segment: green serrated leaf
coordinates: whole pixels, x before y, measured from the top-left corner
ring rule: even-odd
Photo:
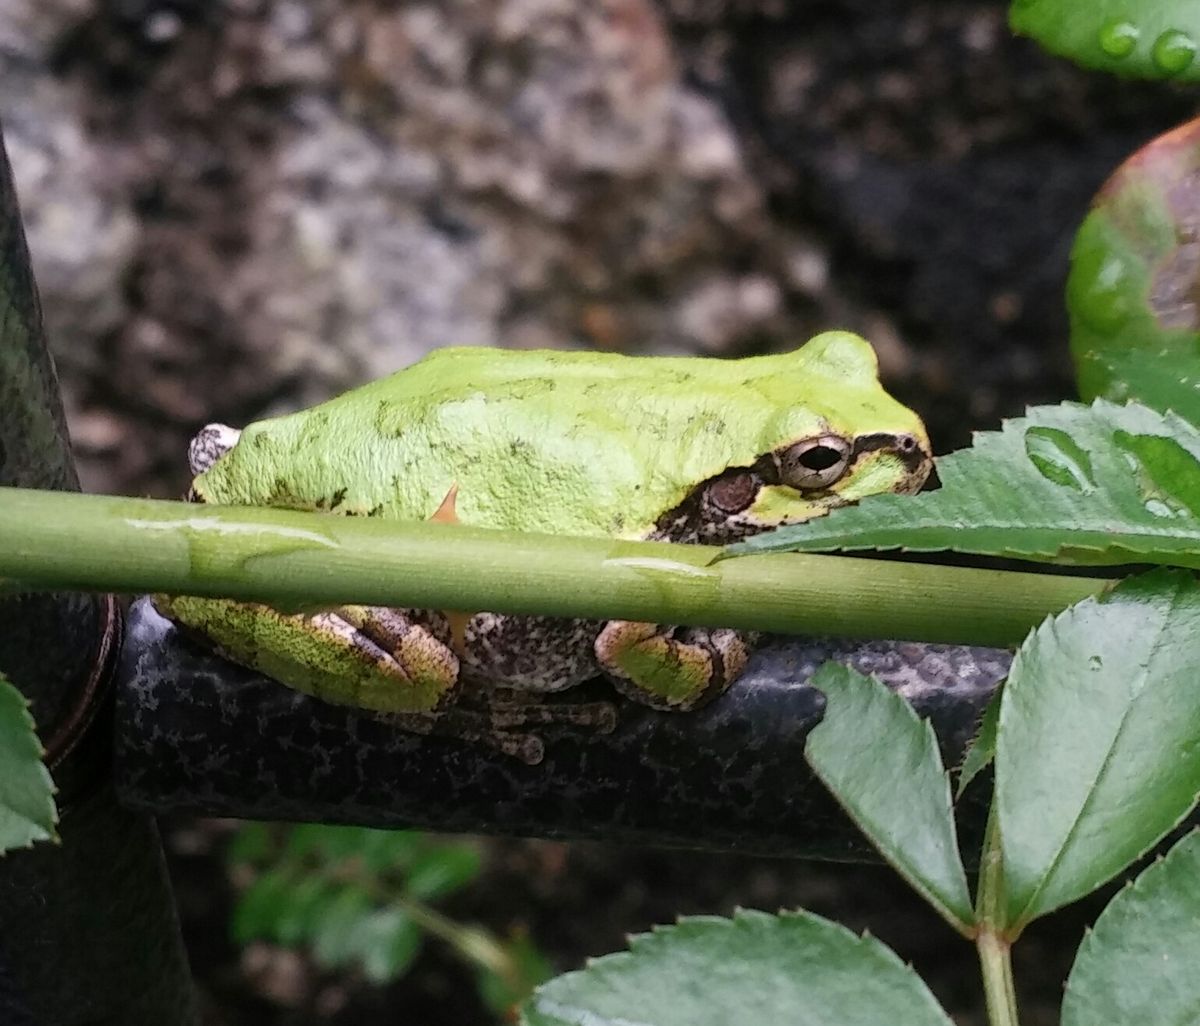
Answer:
[[[1200,39],[1200,11],[1192,0],[1014,0],[1010,8],[1010,25],[1015,32],[1035,38],[1044,48],[1084,66],[1132,77],[1186,81],[1200,80],[1200,57],[1196,56]]]
[[[1061,1026],[1144,1026],[1195,1022],[1200,1004],[1200,909],[1200,834],[1193,832],[1113,898],[1081,945],[1067,982]]]
[[[52,778],[42,760],[43,751],[34,731],[34,724],[25,697],[0,674],[0,854],[11,849],[27,847],[36,841],[56,840],[57,812],[53,798],[55,790]]]
[[[1197,267],[1191,235],[1196,214],[1193,184],[1200,169],[1200,119],[1151,140],[1124,163],[1096,195],[1093,208],[1076,233],[1066,294],[1071,323],[1071,346],[1082,396],[1086,399],[1101,396],[1120,401],[1135,398],[1159,410],[1173,409],[1195,424],[1200,403],[1172,380],[1175,374],[1194,375],[1200,363],[1200,313],[1193,298]]]
[[[1200,788],[1200,676],[1200,586],[1190,574],[1160,570],[1127,581],[1103,598],[1086,600],[1045,623],[1028,638],[1016,656],[1002,699],[997,739],[996,787],[1009,922],[1019,928],[1030,920],[1087,894],[1149,849],[1190,811]]]
[[[918,717],[907,702],[878,681],[833,662],[823,664],[810,682],[826,694],[829,702],[823,719],[807,739],[805,755],[809,764],[887,861],[955,927],[966,934],[975,918],[955,834],[949,784],[931,725]]]
[[[950,1026],[951,1022],[918,976],[877,939],[855,935],[843,927],[803,911],[776,915],[741,910],[733,918],[691,917],[631,939],[629,951],[597,958],[585,969],[563,975],[539,987],[521,1011],[524,1026],[752,1026],[767,1023],[819,1023],[825,1026]]]
[[[408,896],[421,901],[434,901],[455,892],[476,878],[481,870],[482,862],[479,852],[474,848],[461,843],[460,845],[439,845],[418,856],[409,867],[405,883],[405,889]]]
[[[973,447],[945,456],[938,465],[942,488],[915,496],[877,495],[812,521],[759,535],[727,548],[728,553],[905,548],[909,551],[951,550],[1032,560],[1098,565],[1140,562],[1200,567],[1200,430],[1173,414],[1163,414],[1136,404],[1121,406],[1098,399],[1091,407],[1071,403],[1029,409],[1027,417],[1005,421],[1001,431],[975,434]]]
[[[995,754],[996,738],[1002,689],[994,693],[988,703],[980,722],[979,728],[965,753],[960,767],[955,795],[956,800],[962,796],[970,782],[993,761]]]

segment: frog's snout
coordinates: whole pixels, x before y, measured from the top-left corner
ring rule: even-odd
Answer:
[[[899,490],[909,494],[914,494],[922,489],[934,468],[934,460],[931,446],[927,438],[911,434],[897,435],[896,452],[905,466],[907,474],[907,480]]]
[[[188,460],[191,473],[196,476],[206,471],[236,444],[241,434],[240,430],[223,424],[213,423],[205,426],[193,437],[188,448]]]
[[[910,472],[916,472],[923,469],[928,474],[928,466],[932,459],[932,453],[928,441],[913,434],[905,434],[896,436],[896,451]]]

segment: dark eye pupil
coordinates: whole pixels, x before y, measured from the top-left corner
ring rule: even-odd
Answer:
[[[806,469],[814,471],[821,471],[826,470],[840,462],[843,457],[839,451],[831,447],[818,445],[812,447],[800,454],[797,458],[797,462]]]

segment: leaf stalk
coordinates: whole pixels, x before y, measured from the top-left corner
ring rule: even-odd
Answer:
[[[1011,938],[1005,934],[1006,920],[1002,855],[998,814],[994,800],[989,816],[981,858],[976,910],[977,927],[976,944],[980,962],[989,1026],[1019,1026],[1019,1022],[1011,959]]]

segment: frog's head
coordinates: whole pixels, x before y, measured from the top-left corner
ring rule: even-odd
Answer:
[[[691,489],[684,500],[659,518],[653,535],[660,538],[721,544],[784,525],[803,522],[877,492],[913,493],[921,489],[933,466],[930,442],[920,418],[885,392],[879,382],[876,356],[867,342],[847,332],[832,332],[817,337],[791,356],[795,361],[784,370],[776,363],[766,375],[746,383],[763,396],[773,413],[758,424],[756,444],[737,460]]]

